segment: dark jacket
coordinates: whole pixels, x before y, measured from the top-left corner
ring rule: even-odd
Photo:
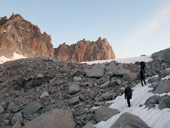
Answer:
[[[132,96],[132,90],[130,86],[127,86],[125,89],[125,99],[128,98],[130,98],[131,100]]]

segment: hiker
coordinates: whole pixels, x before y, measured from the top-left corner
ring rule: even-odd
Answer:
[[[140,64],[141,70],[142,68],[145,74],[145,62],[143,61],[141,61]]]
[[[125,89],[125,99],[127,99],[128,108],[129,107],[131,106],[130,100],[132,97],[132,90],[130,86],[131,85],[127,85]]]
[[[140,76],[141,84],[143,87],[143,81],[146,86],[145,78],[145,74],[144,69],[141,69],[139,74]]]

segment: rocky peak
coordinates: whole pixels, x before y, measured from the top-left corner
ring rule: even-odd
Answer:
[[[103,60],[110,59],[114,59],[115,57],[115,55],[112,49],[112,48],[106,38],[103,39],[102,40],[100,36],[97,41],[89,41],[84,39],[79,41],[75,44],[68,46],[70,45],[65,44],[65,43],[61,45],[57,48],[55,50],[55,56],[57,60],[68,61],[79,62],[86,61]]]
[[[4,56],[8,58],[13,56],[14,52],[18,54],[24,55],[26,57],[35,57],[39,56],[48,57],[53,57],[54,55],[53,44],[52,46],[51,40],[51,36],[50,36],[46,33],[45,32],[42,34],[39,28],[35,25],[34,25],[30,22],[24,19],[21,15],[13,13],[11,17],[9,19],[6,17],[2,17],[0,20],[0,56]]]
[[[14,14],[13,12],[10,18],[9,17],[10,21],[12,19],[20,20],[24,20],[22,16],[19,14]]]

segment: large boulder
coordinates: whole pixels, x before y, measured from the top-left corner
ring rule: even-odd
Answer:
[[[12,128],[22,128],[21,124],[18,120],[18,122],[16,122]]]
[[[106,92],[102,94],[102,96],[104,100],[108,100],[112,99],[113,94],[108,92]]]
[[[118,119],[111,127],[112,128],[149,128],[149,126],[141,119],[137,116],[129,113],[127,112],[126,112],[122,114]]]
[[[161,70],[159,74],[160,77],[166,77],[164,76],[170,75],[170,69],[165,69],[167,70]]]
[[[90,69],[85,70],[86,76],[86,77],[93,78],[99,78],[103,76],[104,74],[104,66],[102,65],[95,65]]]
[[[155,107],[155,104],[159,104],[159,102],[160,96],[156,95],[155,95],[153,96],[152,96],[146,100],[145,105],[150,108]]]
[[[110,86],[110,81],[108,81],[106,82],[101,85],[100,84],[100,88],[105,89],[103,88],[108,88],[109,84]]]
[[[42,105],[38,103],[29,103],[31,104],[27,104],[24,108],[23,111],[22,111],[24,116],[31,115],[39,111],[42,107]]]
[[[112,109],[107,107],[101,106],[99,108],[95,110],[95,119],[97,123],[101,121],[104,121],[119,113],[120,113],[120,111],[116,109]]]
[[[78,103],[79,103],[80,99],[79,96],[78,96],[71,98],[69,101],[69,105],[74,105]]]
[[[127,72],[123,72],[123,80],[128,81],[133,81],[137,79],[137,74],[129,71],[125,71]]]
[[[22,122],[23,119],[22,114],[23,113],[19,112],[15,114],[11,120],[11,124],[13,125],[17,122],[20,121],[18,122]]]
[[[153,54],[152,53],[152,58],[155,60],[167,63],[170,63],[170,55],[169,57],[170,53],[170,48],[166,48],[168,49],[162,50],[160,51]]]
[[[166,95],[162,97],[161,97],[159,101],[159,109],[170,108],[170,96]]]
[[[170,80],[163,80],[165,81],[161,81],[156,87],[153,92],[159,94],[166,93],[170,92]]]
[[[158,82],[161,80],[160,77],[155,77],[151,78],[147,81],[151,83]]]
[[[118,67],[115,62],[116,61],[112,61],[110,64],[106,65],[106,68],[105,68],[107,72],[109,72],[113,73],[117,72],[118,68]]]
[[[94,128],[93,124],[91,123],[89,123],[87,124],[81,128]]]
[[[55,127],[60,128],[75,128],[75,124],[73,119],[72,112],[68,111],[69,110],[59,109],[54,109],[49,112],[43,114],[37,117],[31,121],[26,123],[26,125],[22,128],[57,128]]]
[[[7,112],[10,112],[15,113],[19,111],[19,109],[18,105],[14,104],[16,103],[10,102],[12,103],[9,103],[7,110]]]
[[[73,95],[77,93],[77,91],[78,93],[80,89],[79,85],[75,84],[74,84],[70,86],[69,86],[68,90],[68,94]]]

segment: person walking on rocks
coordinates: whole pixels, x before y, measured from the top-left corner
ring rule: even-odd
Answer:
[[[132,97],[132,90],[130,86],[131,85],[127,85],[125,88],[125,98],[127,101],[128,107],[132,106],[131,105],[130,100]]]
[[[140,63],[141,71],[143,68],[144,74],[145,72],[145,63],[146,62],[142,61]]]
[[[140,75],[141,85],[143,86],[144,83],[146,86],[145,78],[145,73],[144,69],[141,68],[139,75]]]

